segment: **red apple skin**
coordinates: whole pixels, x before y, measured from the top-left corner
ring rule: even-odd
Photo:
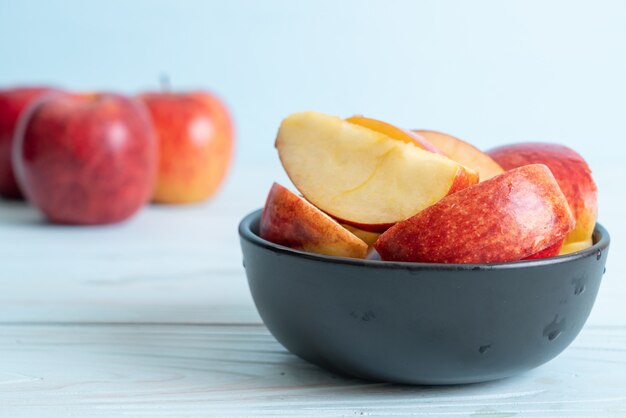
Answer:
[[[534,254],[523,259],[524,260],[529,260],[547,258],[558,256],[561,250],[564,240],[561,240],[556,243]]]
[[[592,176],[590,168],[585,161],[577,152],[563,145],[546,143],[520,143],[507,145],[490,150],[486,153],[502,166],[506,171],[528,164],[544,164],[549,167],[568,201],[576,222],[576,228],[565,238],[565,244],[569,243],[588,240],[593,232],[597,217],[597,188]]]
[[[368,248],[367,244],[309,202],[279,184],[274,183],[269,193],[260,221],[260,236],[268,241],[294,249],[326,255],[356,258],[366,258]]]
[[[443,263],[487,263],[516,261],[532,255],[562,240],[574,226],[574,220],[566,200],[551,172],[545,165],[535,164],[515,169],[446,197],[412,217],[397,224],[381,235],[374,246],[383,260]]]
[[[198,91],[177,93],[171,92],[147,93],[139,96],[149,109],[157,133],[160,152],[157,180],[152,201],[159,203],[179,204],[199,202],[207,199],[214,195],[223,181],[231,164],[234,147],[234,129],[230,114],[225,104],[217,97],[207,92]]]
[[[53,92],[58,90],[48,87],[36,86],[38,87],[22,87],[0,90],[0,196],[9,199],[22,199],[23,195],[15,179],[12,166],[12,144],[18,119],[24,109],[38,97],[43,94]]]
[[[157,157],[156,137],[147,110],[139,101],[113,93],[84,94],[62,94],[43,97],[26,110],[18,123],[13,149],[13,167],[19,184],[28,199],[43,212],[46,217],[54,223],[95,225],[117,222],[128,218],[140,209],[150,198],[155,180]]]

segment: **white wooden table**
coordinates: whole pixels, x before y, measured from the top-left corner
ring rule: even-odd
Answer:
[[[626,260],[621,238],[626,236],[626,227],[617,198],[624,192],[622,167],[603,167],[596,177],[601,190],[601,220],[611,233],[613,240],[604,280],[593,313],[577,340],[561,355],[544,366],[519,376],[485,384],[450,387],[415,387],[366,382],[330,374],[291,355],[271,337],[254,309],[243,271],[236,227],[243,214],[262,205],[272,180],[285,180],[277,165],[237,167],[219,198],[204,205],[183,207],[151,206],[131,221],[117,226],[94,228],[63,227],[44,224],[36,210],[17,203],[0,202],[0,417],[115,415],[146,416],[423,416],[427,415],[489,417],[530,416],[626,416]]]

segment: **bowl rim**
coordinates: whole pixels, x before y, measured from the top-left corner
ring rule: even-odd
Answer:
[[[271,251],[296,257],[328,263],[349,265],[372,268],[414,270],[445,270],[449,271],[464,270],[504,270],[561,264],[578,259],[589,257],[605,251],[610,243],[610,236],[607,230],[600,224],[596,223],[593,234],[595,243],[590,247],[584,250],[564,255],[539,259],[492,263],[469,263],[465,264],[449,263],[402,262],[351,258],[318,254],[294,249],[270,242],[262,238],[251,228],[260,220],[262,209],[260,208],[249,213],[240,221],[238,229],[240,238],[254,245]]]

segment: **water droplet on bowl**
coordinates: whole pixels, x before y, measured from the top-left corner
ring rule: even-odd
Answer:
[[[484,354],[486,352],[491,348],[491,344],[487,344],[485,345],[481,345],[478,350],[480,354]]]
[[[597,251],[597,257],[596,255],[597,260],[600,260],[602,256],[602,251],[600,250]]]

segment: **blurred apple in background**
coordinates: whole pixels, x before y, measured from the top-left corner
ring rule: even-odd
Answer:
[[[144,94],[139,97],[147,106],[151,114],[157,134],[160,152],[160,157],[156,185],[152,200],[159,203],[189,203],[202,201],[212,196],[221,184],[231,163],[234,145],[234,137],[232,121],[228,110],[221,100],[206,92],[197,92],[183,93],[161,92]]]
[[[153,189],[157,162],[157,147],[155,134],[146,107],[137,100],[116,94],[106,93],[91,94],[65,94],[47,95],[38,100],[23,113],[18,123],[13,148],[13,167],[19,184],[26,197],[44,213],[53,222],[71,224],[102,224],[120,221],[130,217],[149,200]]]
[[[36,86],[38,87],[23,87],[0,90],[0,196],[12,199],[21,199],[23,196],[16,182],[12,167],[11,159],[13,136],[18,119],[23,110],[34,100],[41,95],[45,93],[55,91],[54,89],[47,87]]]

